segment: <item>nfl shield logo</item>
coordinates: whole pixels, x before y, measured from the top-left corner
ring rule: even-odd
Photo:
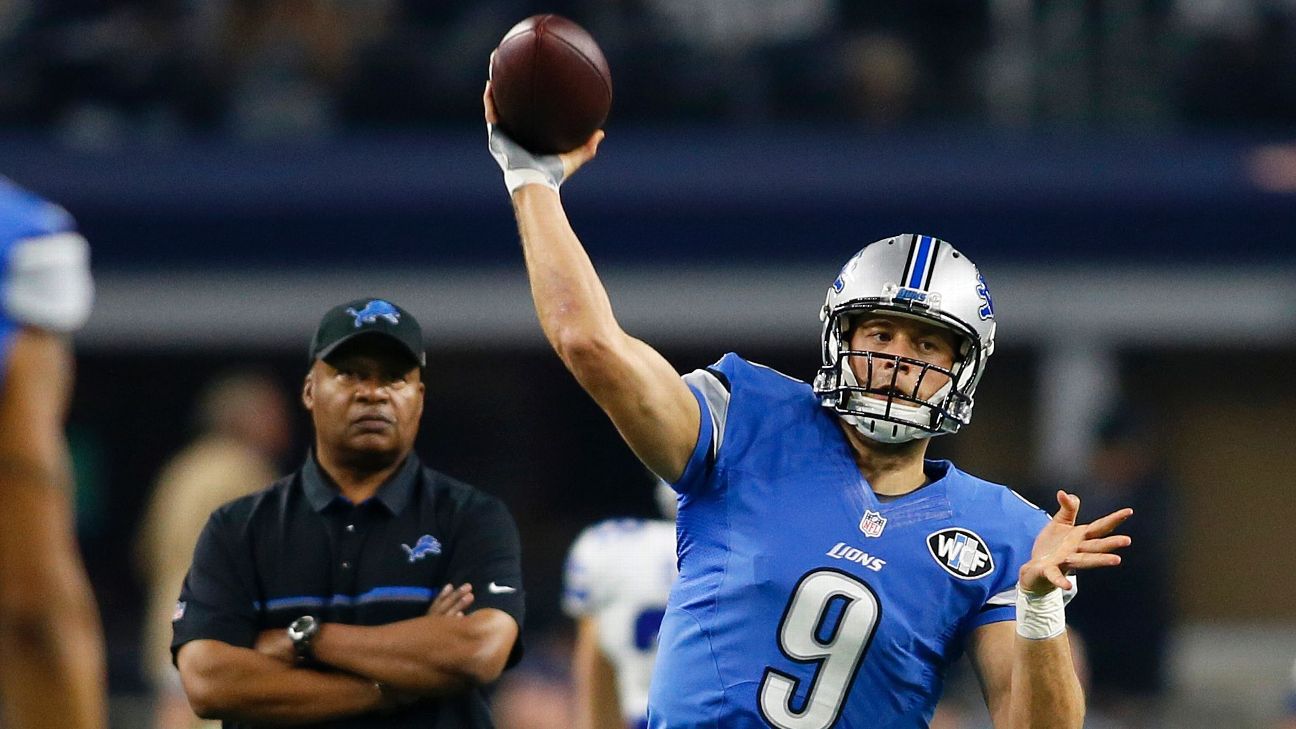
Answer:
[[[859,525],[860,530],[868,537],[879,537],[883,532],[887,519],[877,512],[867,509]]]

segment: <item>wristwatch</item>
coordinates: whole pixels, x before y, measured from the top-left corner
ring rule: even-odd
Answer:
[[[302,662],[308,662],[314,660],[313,645],[313,640],[320,630],[320,623],[314,616],[306,615],[296,619],[287,627],[287,635],[291,641],[298,660]]]

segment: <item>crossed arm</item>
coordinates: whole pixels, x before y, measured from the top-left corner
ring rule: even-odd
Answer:
[[[201,718],[284,724],[316,722],[362,714],[385,708],[383,691],[376,683],[357,675],[297,667],[254,650],[235,646],[220,641],[207,639],[192,641],[183,645],[176,656],[183,686],[193,711]]]
[[[196,640],[182,646],[177,656],[183,685],[195,712],[201,717],[276,723],[306,723],[401,708],[422,698],[459,694],[470,687],[496,680],[502,671],[518,634],[518,625],[509,614],[489,607],[464,616],[463,612],[473,601],[470,586],[442,590],[425,616],[378,626],[355,626],[326,622],[312,643],[318,666],[299,666],[284,629],[262,631],[254,648],[243,648],[212,640]]]

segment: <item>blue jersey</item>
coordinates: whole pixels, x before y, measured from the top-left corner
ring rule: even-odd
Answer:
[[[88,313],[92,289],[88,268],[88,250],[84,239],[76,233],[73,218],[60,207],[44,200],[0,176],[0,378],[2,378],[13,336],[19,326],[28,325],[56,331],[67,331],[79,327]]]
[[[681,495],[678,520],[680,573],[663,622],[649,705],[651,727],[752,727],[889,729],[926,726],[940,697],[945,669],[962,653],[967,636],[981,625],[1014,618],[1017,575],[1048,515],[1007,489],[964,474],[947,461],[927,461],[928,485],[897,499],[880,502],[861,474],[836,415],[822,407],[807,384],[729,354],[713,367],[684,376],[703,410],[697,447],[675,488]]]

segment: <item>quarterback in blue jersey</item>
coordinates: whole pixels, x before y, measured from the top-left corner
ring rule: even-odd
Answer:
[[[78,234],[68,213],[0,178],[0,497],[7,514],[0,532],[0,712],[10,729],[60,728],[101,729],[106,726],[104,652],[97,610],[75,543],[71,503],[71,467],[62,427],[72,381],[72,358],[65,334],[79,327],[88,315],[92,293],[86,241]]]
[[[892,729],[928,726],[947,666],[966,650],[973,659],[995,727],[1080,727],[1085,707],[1065,636],[1064,604],[1074,570],[1116,565],[1129,537],[1111,534],[1132,512],[1127,508],[1077,526],[1078,497],[1058,491],[1059,510],[1052,519],[1007,489],[965,474],[947,462],[924,460],[929,436],[955,432],[970,420],[974,391],[994,347],[994,303],[974,264],[944,240],[906,234],[871,243],[850,260],[830,287],[823,310],[822,366],[812,386],[729,353],[714,366],[680,377],[659,353],[620,329],[601,283],[562,209],[557,187],[595,154],[602,131],[572,153],[538,158],[497,130],[489,83],[484,95],[490,150],[500,165],[512,198],[539,320],[552,347],[646,465],[671,484],[680,496],[677,523],[680,572],[662,625],[648,711],[650,727],[740,727]]]

